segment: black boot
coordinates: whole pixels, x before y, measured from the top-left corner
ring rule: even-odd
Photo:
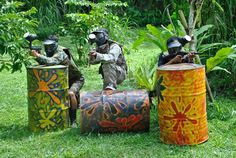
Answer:
[[[76,124],[76,109],[69,108],[71,109],[69,109],[70,123],[71,125]]]

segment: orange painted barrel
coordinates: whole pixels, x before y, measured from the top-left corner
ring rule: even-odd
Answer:
[[[144,132],[149,131],[150,117],[150,106],[149,101],[148,94],[146,90],[135,90],[121,91],[115,90],[117,91],[106,91],[84,92],[80,93],[80,112],[81,110],[80,119],[80,129],[81,133],[99,132],[100,133],[123,132]]]
[[[160,128],[160,137],[161,141],[168,144],[187,145],[191,145],[198,144],[204,142],[208,139],[208,130],[206,108],[206,98],[205,75],[205,67],[202,65],[184,63],[182,64],[177,64],[167,65],[161,66],[157,68],[157,80],[158,113],[158,120]]]

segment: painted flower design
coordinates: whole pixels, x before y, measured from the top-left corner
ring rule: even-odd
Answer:
[[[116,118],[115,122],[110,121],[106,120],[102,121],[99,122],[99,125],[105,128],[116,128],[120,131],[124,131],[132,129],[133,126],[135,125],[143,119],[143,116],[139,114],[137,115],[131,115],[128,117],[122,117],[122,118],[120,117]]]
[[[51,120],[55,115],[57,111],[57,109],[55,108],[47,115],[49,116],[46,116],[44,111],[43,110],[39,110],[39,113],[42,119],[39,120],[40,124],[40,126],[39,124],[40,128],[46,129],[44,128],[50,129],[50,128],[55,126],[57,124]]]
[[[34,74],[38,82],[37,83],[38,87],[36,91],[30,92],[30,97],[34,96],[37,92],[41,92],[45,93],[50,96],[51,100],[57,104],[61,104],[61,100],[60,99],[57,95],[57,92],[55,91],[50,91],[50,89],[58,88],[60,85],[59,81],[58,83],[52,83],[58,78],[57,74],[53,73],[49,78],[49,76],[48,72],[45,72],[44,77],[45,75],[45,79],[41,77],[40,77],[42,73],[41,71],[37,71],[36,69],[33,69]]]
[[[164,116],[164,119],[167,120],[171,120],[175,121],[175,123],[173,127],[173,131],[177,131],[179,128],[180,127],[184,128],[184,122],[188,121],[192,123],[193,124],[197,124],[197,120],[192,120],[194,119],[189,118],[187,113],[189,112],[195,100],[194,98],[191,103],[187,105],[185,109],[183,111],[179,111],[177,108],[176,104],[173,102],[171,102],[171,106],[174,111],[174,112],[173,116]]]
[[[96,109],[101,103],[101,101],[99,97],[92,97],[94,98],[89,97],[85,96],[87,97],[83,97],[84,94],[81,94],[81,98],[83,98],[83,100],[81,100],[80,105],[80,110],[83,112],[85,112],[87,117],[89,117],[93,115]]]

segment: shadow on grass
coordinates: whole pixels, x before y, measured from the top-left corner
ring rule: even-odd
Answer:
[[[28,126],[16,124],[8,125],[4,125],[0,124],[0,138],[4,140],[8,139],[12,139],[16,140],[31,136],[33,134],[30,130],[29,132]]]
[[[65,130],[59,129],[54,131],[42,132],[44,131],[38,132],[34,132],[30,131],[28,126],[26,125],[22,125],[16,124],[6,125],[0,124],[0,138],[3,140],[11,139],[16,140],[18,140],[30,137],[31,136],[41,136],[46,134],[50,134],[50,137],[61,137],[63,134],[63,137],[72,137],[70,138],[77,137],[80,133],[79,128],[71,128],[63,129]]]
[[[69,155],[77,155],[74,157],[104,157],[104,154],[109,154],[110,157],[122,157],[125,155],[135,154],[141,157],[148,157],[149,153],[160,153],[160,157],[163,157],[165,155],[169,156],[173,156],[174,153],[178,153],[187,152],[191,149],[195,149],[196,145],[188,146],[180,146],[172,144],[166,144],[161,141],[159,136],[160,132],[158,127],[152,129],[148,132],[141,132],[133,133],[131,132],[127,133],[123,132],[111,133],[92,133],[80,134],[80,129],[71,129],[60,132],[52,136],[54,140],[59,140],[66,144],[70,144],[71,143],[75,145],[76,152],[69,149],[67,153],[63,153],[66,158]],[[203,145],[198,146],[202,148],[207,144],[203,143]]]
[[[9,125],[4,125],[0,124],[0,137],[2,140],[6,140],[10,139],[15,140],[19,140],[30,137],[31,136],[43,135],[45,133],[41,132],[32,132],[30,131],[28,126],[26,125],[15,124]]]
[[[138,139],[144,140],[139,142],[136,143],[138,143],[137,146],[140,142],[140,146],[142,144],[145,139],[145,141],[150,142],[161,143],[161,141],[159,137],[160,133],[159,127],[158,127],[155,125],[157,124],[152,122],[150,125],[150,130],[147,132],[111,132],[103,133],[95,132],[85,133],[81,133],[80,128],[81,127],[75,128],[69,128],[65,130],[59,132],[53,135],[53,139],[64,139],[66,140],[71,139],[75,139],[81,141],[81,140],[85,141],[85,140],[93,142],[93,141],[97,142],[99,138],[100,141],[109,142],[112,140],[116,142],[117,141],[123,141],[130,140],[134,141],[135,139],[140,140]]]

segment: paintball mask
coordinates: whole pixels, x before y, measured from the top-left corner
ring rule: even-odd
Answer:
[[[49,39],[46,39],[43,43],[45,50],[46,53],[48,57],[52,57],[54,54],[58,46],[58,44],[57,40],[48,38]]]
[[[168,52],[171,54],[175,54],[181,51],[182,47],[187,43],[191,41],[191,37],[187,35],[181,38],[182,37],[172,37],[167,40],[167,44]]]
[[[108,31],[105,29],[98,29],[100,30],[93,31],[89,36],[89,40],[91,44],[96,43],[98,47],[104,44],[105,44],[108,39]]]

